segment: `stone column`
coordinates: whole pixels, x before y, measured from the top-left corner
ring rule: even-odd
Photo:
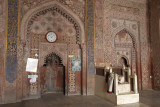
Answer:
[[[137,76],[138,75],[134,74],[134,93],[138,93],[137,80]]]
[[[118,95],[118,75],[116,73],[114,76],[114,94],[117,95]]]

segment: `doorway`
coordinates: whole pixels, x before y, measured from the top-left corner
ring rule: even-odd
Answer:
[[[65,79],[65,68],[63,64],[62,65],[62,60],[56,53],[52,53],[48,55],[47,55],[45,59],[45,64],[43,66],[44,69],[42,73],[41,71],[41,91],[42,95],[44,93],[63,93],[64,95],[65,91],[64,93],[65,81],[64,83]]]

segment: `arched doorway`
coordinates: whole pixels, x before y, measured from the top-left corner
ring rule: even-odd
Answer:
[[[63,64],[62,65],[62,60],[60,56],[59,57],[56,53],[52,53],[48,55],[47,55],[45,59],[43,67],[43,68],[45,68],[40,71],[40,75],[41,79],[40,77],[41,85],[40,85],[41,87],[41,91],[42,95],[44,93],[64,93],[65,81],[65,68]]]

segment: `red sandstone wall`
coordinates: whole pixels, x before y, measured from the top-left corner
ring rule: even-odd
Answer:
[[[137,56],[139,60],[137,63],[137,72],[139,76],[139,85],[140,89],[150,89],[152,85],[149,76],[151,75],[149,63],[150,60],[149,57],[150,56],[149,51],[147,24],[147,8],[145,0],[141,2],[138,0],[95,0],[95,62],[103,62],[114,63],[114,50],[113,43],[114,45],[113,37],[121,30],[125,28],[129,28],[132,33],[135,37],[139,45],[137,53]],[[24,98],[28,98],[29,94],[29,85],[25,72],[25,62],[27,57],[35,54],[30,52],[30,48],[26,48],[26,46],[30,45],[28,41],[22,41],[20,36],[19,55],[18,53],[19,62],[17,80],[17,91],[16,95],[18,101]],[[3,86],[4,69],[4,65],[5,35],[5,8],[1,9],[0,7],[0,65],[2,65],[0,69],[0,103],[2,102]],[[68,2],[60,0],[56,0],[61,2],[64,5],[71,10],[80,18],[82,22],[84,22],[85,16],[84,12],[85,8],[85,2],[81,0],[77,1],[78,0],[72,0]],[[21,15],[20,26],[22,19],[27,12],[37,6],[53,0],[39,0],[35,1],[31,0],[21,0]],[[159,63],[157,57],[153,57],[153,65],[153,69],[155,73],[154,79],[158,80],[158,71]],[[153,51],[152,56],[158,55],[158,47],[159,41],[152,43]],[[62,42],[69,42],[74,44],[74,38],[66,38],[66,41],[61,37]],[[154,33],[155,28],[151,28],[153,33],[153,41],[157,40],[157,33]],[[155,81],[154,84],[155,88],[159,86],[159,81]],[[4,0],[0,0],[0,6],[5,6]],[[79,81],[79,76],[81,74],[77,73],[75,78]],[[74,46],[71,47],[70,53],[74,53]],[[79,82],[76,90],[80,91],[80,82]],[[34,48],[38,46],[34,41],[32,42],[36,44],[32,45]],[[84,50],[83,53],[86,54],[86,50]],[[86,47],[83,43],[82,46],[86,48]],[[152,13],[152,17],[156,16]],[[86,59],[85,54],[83,59]],[[83,86],[84,90],[87,88]],[[84,81],[83,85],[86,86]],[[152,23],[156,24],[157,22]],[[85,80],[86,78],[82,79]]]
[[[159,72],[160,68],[160,53],[159,55],[160,51],[160,7],[159,9],[160,5],[160,1],[158,0],[150,0],[149,3],[150,12],[149,10],[150,18],[150,35],[149,39],[150,37],[151,49],[151,69],[153,73],[152,76],[153,74],[153,89],[160,90],[160,70]]]

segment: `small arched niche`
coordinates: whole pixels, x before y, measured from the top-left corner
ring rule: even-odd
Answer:
[[[129,63],[128,59],[124,56],[120,57],[120,59],[118,61],[118,65],[122,67],[125,66],[125,67],[129,67]]]

